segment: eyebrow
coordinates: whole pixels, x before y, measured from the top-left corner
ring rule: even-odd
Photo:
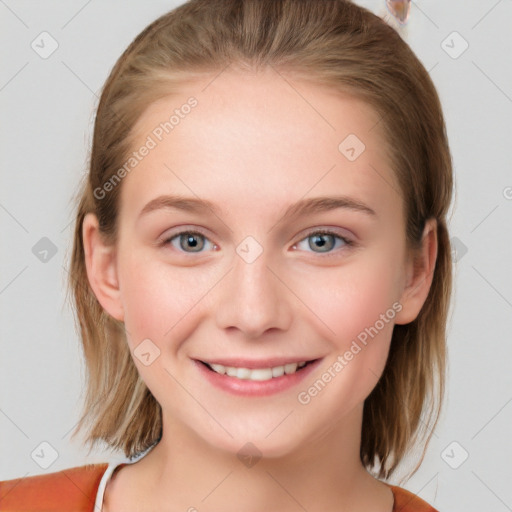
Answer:
[[[373,217],[377,216],[376,212],[367,205],[357,199],[346,196],[324,196],[320,197],[303,199],[294,204],[290,205],[283,214],[281,221],[310,214],[332,210],[340,208],[360,212]],[[220,209],[213,203],[207,200],[174,195],[161,195],[147,203],[140,212],[139,218],[153,211],[163,209],[175,209],[195,213],[204,213],[210,211],[217,215],[221,215]]]

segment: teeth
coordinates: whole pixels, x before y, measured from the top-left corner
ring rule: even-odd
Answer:
[[[272,368],[271,373],[272,373],[272,377],[279,377],[283,375],[284,375],[285,371],[284,366],[280,366]]]
[[[299,369],[305,366],[307,362],[291,363],[280,366],[270,368],[254,369],[231,367],[227,367],[220,364],[207,364],[214,371],[222,375],[226,374],[231,377],[235,377],[243,380],[264,381],[287,374],[293,374]]]
[[[226,373],[226,369],[223,365],[217,364],[212,364],[210,365],[209,365],[214,371],[221,374],[225,374]]]
[[[284,370],[286,374],[290,374],[295,373],[295,372],[297,368],[297,363],[290,363],[284,365]]]

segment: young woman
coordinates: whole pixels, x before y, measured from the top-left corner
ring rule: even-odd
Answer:
[[[349,1],[253,0],[191,0],[153,22],[134,40],[115,65],[105,85],[96,116],[89,174],[79,193],[70,286],[73,293],[88,372],[88,395],[78,431],[86,430],[89,445],[102,441],[126,454],[127,462],[81,466],[50,474],[0,483],[1,510],[192,511],[265,511],[436,512],[433,507],[403,488],[386,483],[413,444],[426,446],[439,415],[444,388],[446,323],[451,291],[451,255],[446,219],[452,192],[451,159],[439,97],[427,72],[397,32],[379,17]]]

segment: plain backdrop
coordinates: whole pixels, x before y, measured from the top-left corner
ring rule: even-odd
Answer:
[[[69,439],[78,418],[83,382],[83,363],[71,309],[65,303],[65,288],[72,232],[72,197],[85,171],[97,98],[108,73],[124,49],[146,25],[181,2],[163,1],[28,1],[0,0],[0,105],[1,177],[0,200],[1,249],[0,291],[1,333],[0,372],[0,479],[28,476],[95,462],[103,462],[124,456],[99,449],[88,456],[82,445]],[[512,1],[506,0],[431,2],[424,0],[413,2],[405,38],[430,73],[442,100],[455,171],[456,189],[449,227],[456,252],[453,311],[449,326],[449,368],[446,407],[420,470],[404,485],[442,511],[492,510],[496,512],[512,510],[511,459],[512,393],[512,268],[512,58]],[[387,13],[384,0],[357,2],[383,17]]]

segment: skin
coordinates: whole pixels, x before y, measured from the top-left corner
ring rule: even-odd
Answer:
[[[82,227],[89,281],[101,305],[111,316],[125,323],[130,350],[148,338],[160,349],[160,356],[147,366],[134,356],[139,373],[163,410],[163,438],[145,458],[116,472],[106,488],[104,511],[164,510],[235,511],[349,511],[392,511],[393,497],[390,488],[367,473],[359,458],[363,405],[385,367],[394,323],[407,324],[416,318],[429,292],[437,251],[435,221],[427,222],[418,266],[406,248],[402,197],[387,159],[377,114],[358,99],[269,70],[255,74],[228,70],[187,84],[182,91],[150,105],[137,124],[134,150],[144,143],[149,133],[193,95],[199,104],[122,180],[118,245],[109,247],[100,236],[96,216],[88,213]],[[227,355],[256,359],[283,356],[324,357],[319,367],[300,385],[267,397],[239,397],[214,387],[200,375],[192,359],[206,360]],[[359,333],[376,322],[397,301],[402,308],[307,406],[298,402],[297,393],[308,389],[350,346]],[[376,212],[376,217],[344,208],[311,214],[301,218],[283,219],[284,209],[302,198],[344,194],[362,201]],[[162,209],[137,218],[145,204],[163,193],[211,200],[221,211],[201,214]],[[329,258],[308,235],[313,229],[329,228],[357,243],[349,247],[340,239],[327,239]],[[203,230],[202,251],[197,253],[177,237],[172,244],[161,241],[189,228]],[[249,235],[258,241],[264,252],[249,265],[235,249]],[[351,163],[337,148],[352,132],[367,148]],[[262,453],[262,458],[250,468],[241,463],[236,453],[249,441]]]

